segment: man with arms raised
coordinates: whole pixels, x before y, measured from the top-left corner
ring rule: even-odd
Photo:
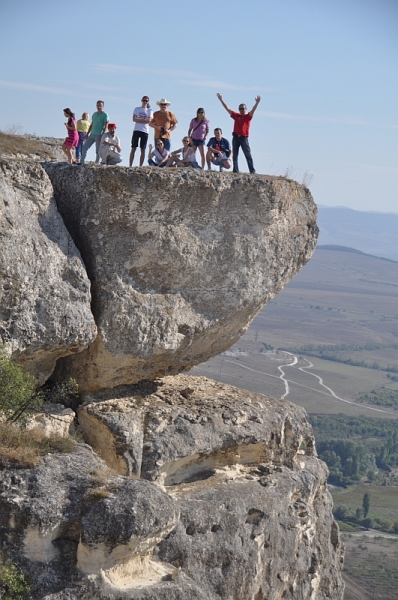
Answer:
[[[88,132],[88,136],[83,145],[81,161],[82,166],[84,164],[87,152],[94,143],[96,144],[96,163],[100,163],[100,154],[99,154],[101,142],[101,138],[106,129],[109,119],[108,115],[104,111],[104,102],[100,100],[96,103],[97,112],[93,113],[91,123]]]
[[[240,104],[238,113],[232,110],[224,101],[221,94],[217,93],[217,97],[234,121],[233,140],[233,172],[239,172],[238,163],[238,157],[239,149],[241,146],[245,156],[250,173],[255,173],[251,152],[248,139],[249,135],[250,123],[254,113],[261,99],[259,95],[255,99],[255,103],[250,112],[247,112],[247,108],[245,104]]]
[[[232,163],[231,160],[231,153],[229,141],[222,137],[222,132],[221,128],[216,128],[214,131],[214,137],[211,137],[207,145],[208,150],[206,158],[208,169],[211,170],[211,163],[220,167],[220,171],[230,168]]]
[[[152,118],[153,112],[149,105],[149,97],[145,95],[141,100],[141,107],[134,108],[133,119],[135,125],[132,137],[130,158],[129,159],[129,166],[131,167],[133,163],[136,149],[140,143],[140,166],[143,166],[149,131],[149,123]]]

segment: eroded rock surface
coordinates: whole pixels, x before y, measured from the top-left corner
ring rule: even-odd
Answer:
[[[135,464],[137,469],[128,476],[115,473],[87,446],[80,444],[76,454],[47,456],[35,469],[3,472],[0,478],[0,533],[6,557],[14,559],[34,579],[33,599],[60,600],[98,598],[102,599],[177,600],[270,600],[341,600],[344,589],[341,575],[343,551],[337,526],[332,517],[332,501],[326,486],[327,468],[316,456],[312,432],[302,408],[283,401],[261,396],[202,378],[182,375],[116,389],[88,397],[79,417],[87,436],[108,463],[113,451],[114,466]],[[96,421],[112,451],[104,452],[99,440],[89,437]],[[128,452],[137,459],[129,463]],[[133,441],[141,422],[142,430]]]
[[[244,332],[255,315],[297,272],[309,259],[315,247],[318,230],[316,223],[316,207],[307,188],[287,179],[260,175],[206,173],[182,169],[170,170],[87,167],[83,169],[53,163],[45,166],[53,184],[58,207],[72,236],[82,255],[92,284],[93,310],[100,335],[84,353],[59,361],[57,368],[58,378],[73,373],[84,391],[108,388],[187,370],[230,347]]]
[[[58,358],[87,347],[96,338],[96,327],[90,307],[90,284],[81,257],[64,224],[55,204],[50,180],[40,165],[35,162],[20,162],[13,160],[0,160],[0,342],[8,345],[16,361],[37,377],[39,383],[43,383],[50,375]]]

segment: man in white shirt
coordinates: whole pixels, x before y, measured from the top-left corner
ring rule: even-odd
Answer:
[[[123,160],[120,154],[121,152],[120,141],[118,137],[115,133],[116,127],[116,123],[108,123],[108,131],[102,135],[100,149],[101,165],[115,165],[119,163]]]
[[[136,149],[140,144],[140,166],[142,166],[144,162],[149,130],[148,124],[152,117],[153,112],[149,105],[149,96],[143,96],[141,100],[141,107],[134,108],[133,119],[135,126],[132,137],[131,150],[129,161],[129,166],[132,167]]]

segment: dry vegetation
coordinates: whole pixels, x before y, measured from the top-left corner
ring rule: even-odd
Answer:
[[[34,139],[29,139],[23,136],[15,135],[0,131],[0,155],[11,156],[17,158],[21,156],[35,155],[39,158],[46,160],[55,158],[52,152],[48,149],[44,147],[42,143]]]
[[[41,459],[43,455],[54,452],[74,452],[77,443],[70,437],[65,438],[55,435],[45,437],[43,431],[38,428],[27,430],[15,425],[8,423],[0,423],[0,468],[30,468],[35,466]]]

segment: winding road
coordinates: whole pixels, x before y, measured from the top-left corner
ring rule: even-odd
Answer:
[[[277,367],[280,372],[279,376],[262,371],[257,370],[247,366],[237,361],[229,360],[225,358],[224,362],[233,364],[236,367],[269,377],[282,380],[284,387],[284,392],[280,399],[284,399],[290,394],[290,388],[289,384],[301,387],[329,397],[333,397],[335,400],[379,413],[395,417],[397,416],[395,412],[355,402],[355,401],[340,397],[333,389],[324,384],[322,377],[309,371],[315,367],[307,358],[300,358],[307,363],[307,366],[301,367],[297,366],[299,358],[293,354],[287,351],[282,352],[290,357],[289,362],[285,362]],[[311,387],[298,382],[286,377],[286,368],[297,369],[304,373],[317,379],[319,385],[322,389]]]

